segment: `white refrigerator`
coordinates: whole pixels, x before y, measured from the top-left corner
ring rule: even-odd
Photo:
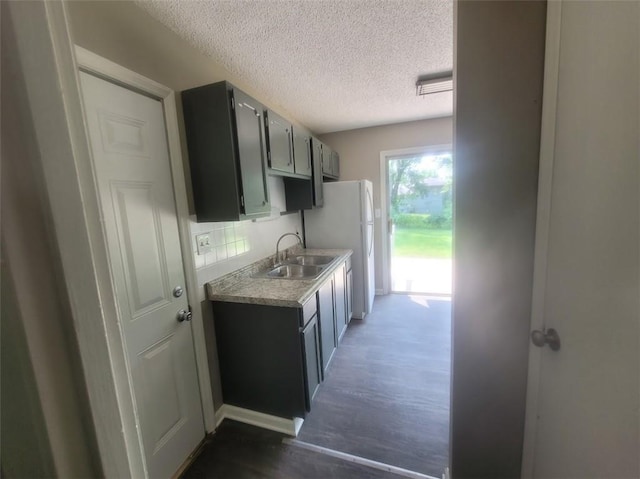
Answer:
[[[366,179],[356,181],[343,181],[324,183],[324,207],[304,212],[306,247],[311,248],[344,248],[353,250],[352,263],[353,285],[353,317],[363,319],[371,312],[375,294],[373,194],[372,183]]]

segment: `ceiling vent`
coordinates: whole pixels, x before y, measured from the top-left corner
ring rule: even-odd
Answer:
[[[444,74],[440,74],[437,76],[419,77],[416,83],[416,96],[423,96],[431,94],[445,92],[453,90],[453,80],[451,72]]]

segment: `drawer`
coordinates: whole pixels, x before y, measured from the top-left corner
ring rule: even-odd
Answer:
[[[317,306],[316,293],[302,306],[302,313],[301,322],[300,326],[303,327],[309,320],[313,318],[317,311]]]

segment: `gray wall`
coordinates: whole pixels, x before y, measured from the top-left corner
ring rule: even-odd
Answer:
[[[50,217],[41,166],[42,159],[38,147],[27,95],[22,64],[19,57],[18,26],[26,24],[14,22],[15,17],[32,19],[36,2],[1,2],[2,87],[0,100],[2,177],[1,192],[1,306],[1,425],[2,477],[95,477],[101,474],[88,402],[68,300],[60,279],[59,257],[55,240],[50,227]]]
[[[340,180],[347,180],[368,179],[373,183],[374,202],[374,208],[381,208],[381,200],[380,155],[381,151],[385,151],[427,146],[453,144],[453,138],[452,117],[417,121],[338,132],[323,135],[319,138],[340,154]],[[375,218],[374,232],[375,252],[375,275],[376,289],[382,289],[382,252],[381,245],[383,241],[380,218]]]
[[[454,256],[453,357],[451,460],[453,478],[511,478],[520,476],[524,421],[533,266],[546,15],[546,2],[502,2],[462,1],[457,4],[456,58],[455,62],[456,90],[454,181],[455,189]]]

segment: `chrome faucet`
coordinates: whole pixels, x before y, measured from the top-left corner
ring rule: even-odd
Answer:
[[[276,246],[276,252],[275,261],[276,265],[280,260],[279,255],[280,254],[279,249],[279,245],[281,240],[285,237],[290,235],[293,236],[297,237],[299,244],[302,245],[302,240],[300,236],[296,233],[284,233],[278,240]]]

